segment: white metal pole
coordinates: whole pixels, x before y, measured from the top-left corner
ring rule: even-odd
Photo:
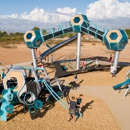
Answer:
[[[79,70],[80,66],[80,57],[81,45],[81,33],[78,33],[77,42],[77,58],[76,69]]]
[[[33,67],[37,67],[36,60],[35,49],[31,49],[32,57],[33,63]]]
[[[115,57],[113,65],[115,71],[117,71],[118,62],[119,58],[120,51],[116,51],[115,53]]]

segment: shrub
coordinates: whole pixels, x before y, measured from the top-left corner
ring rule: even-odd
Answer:
[[[17,48],[17,45],[15,44],[11,44],[8,42],[1,42],[0,45],[1,47],[11,49]]]

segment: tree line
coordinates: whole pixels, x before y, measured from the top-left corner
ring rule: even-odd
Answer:
[[[13,41],[23,41],[24,40],[23,37],[24,33],[17,32],[8,34],[6,31],[2,31],[4,32],[0,31],[0,42]]]
[[[17,32],[13,33],[12,32],[8,34],[6,31],[0,31],[0,42],[15,41],[24,41],[24,37],[23,39],[24,33]],[[66,34],[59,36],[60,38],[67,37],[65,36],[70,37],[71,37],[75,35],[75,33],[70,33]],[[125,30],[127,34],[129,39],[130,39],[130,29],[125,29]],[[47,31],[43,29],[42,32],[44,35],[47,34]],[[31,30],[40,30],[40,28],[36,27],[35,27]]]
[[[0,42],[14,41],[23,41],[24,43],[24,33],[17,32],[13,33],[12,32],[8,34],[6,31],[0,31]],[[66,36],[69,37],[75,36],[74,35],[74,33],[67,33],[69,34],[65,34],[61,36],[58,37],[62,38]],[[47,31],[43,29],[42,32],[44,35],[47,34]],[[35,27],[31,30],[40,30],[40,28],[36,27]]]
[[[130,29],[125,29],[125,30],[127,34],[129,39],[130,39]]]

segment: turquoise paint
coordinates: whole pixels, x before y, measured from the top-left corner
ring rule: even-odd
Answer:
[[[113,40],[115,40],[119,37],[118,36],[116,32],[114,34],[114,32],[110,34],[110,38]]]
[[[26,36],[27,39],[31,39],[32,37],[32,33],[28,33]]]
[[[1,116],[1,120],[3,121],[7,121],[7,114],[8,112],[11,113],[13,112],[13,105],[10,105],[10,103],[13,99],[13,95],[11,91],[11,89],[6,89],[8,90],[4,90],[2,94],[4,99],[4,102],[2,102],[1,109],[3,113]]]
[[[81,14],[81,16],[83,20],[81,23],[81,25],[77,25],[77,23],[79,23],[81,19],[77,16],[75,16],[74,21],[75,24],[76,22],[76,25],[73,25],[73,23],[71,23],[71,21],[65,23],[58,26],[56,26],[46,30],[50,30],[48,34],[44,35],[40,31],[38,32],[34,31],[36,35],[36,37],[31,42],[25,41],[26,44],[28,48],[37,48],[44,42],[51,39],[64,34],[72,32],[77,32],[75,33],[81,32],[87,34],[89,34],[95,37],[96,38],[101,40],[105,44],[107,49],[116,51],[121,50],[123,50],[128,43],[128,37],[124,30],[120,29],[116,29],[119,30],[122,36],[122,37],[118,43],[112,43],[107,40],[106,36],[107,34],[110,30],[97,25],[89,21],[86,15]],[[111,40],[116,40],[118,37],[119,36],[115,33],[111,33],[110,36]],[[40,40],[40,44],[38,46],[36,43],[38,39]],[[63,33],[56,35],[55,34],[61,31]],[[58,30],[53,30],[57,27],[58,27]],[[66,29],[64,25],[68,25],[66,27]],[[69,32],[66,31],[68,28]],[[46,40],[45,38],[46,36]]]
[[[75,23],[79,23],[80,22],[80,18],[79,17],[75,17],[74,20]]]

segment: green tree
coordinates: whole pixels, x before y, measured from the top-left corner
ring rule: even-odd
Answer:
[[[68,33],[67,36],[70,37],[74,36],[74,33]]]
[[[0,33],[1,37],[7,37],[8,35],[6,31]]]
[[[44,35],[48,34],[47,31],[48,30],[42,29],[42,34]]]
[[[20,36],[21,34],[19,32],[15,32],[16,37],[17,36]]]
[[[15,34],[11,32],[9,35],[11,36],[9,37],[13,37],[14,35]]]
[[[40,30],[40,28],[35,26],[35,28],[34,26],[32,30]]]
[[[125,32],[127,33],[129,40],[130,38],[130,29],[125,29]]]

